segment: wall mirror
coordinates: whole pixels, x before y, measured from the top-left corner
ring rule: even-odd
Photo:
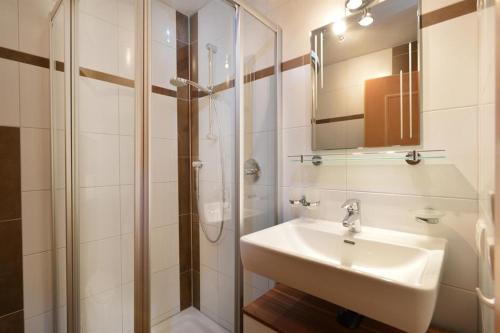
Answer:
[[[312,150],[320,150],[371,147],[412,146],[419,145],[421,136],[420,66],[419,19],[419,0],[346,0],[345,5],[345,18],[311,32],[312,118]]]

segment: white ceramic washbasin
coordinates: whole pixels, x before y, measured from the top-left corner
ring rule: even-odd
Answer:
[[[424,333],[429,325],[434,311],[440,279],[446,244],[446,240],[442,239],[363,226],[360,233],[353,234],[339,223],[329,221],[306,219],[296,219],[267,229],[243,236],[240,241],[242,261],[245,269],[256,273],[385,323],[410,333]]]

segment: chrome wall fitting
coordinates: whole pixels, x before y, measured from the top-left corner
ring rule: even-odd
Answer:
[[[290,199],[289,202],[291,205],[295,207],[300,206],[311,208],[319,206],[320,202],[320,201],[311,202],[307,201],[305,196],[302,196],[300,200],[296,200]]]
[[[421,158],[421,154],[414,150],[412,151],[407,153],[405,157],[405,161],[410,165],[416,165],[420,163],[422,159]]]

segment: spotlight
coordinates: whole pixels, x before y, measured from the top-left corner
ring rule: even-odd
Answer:
[[[370,12],[366,11],[365,11],[363,15],[359,21],[358,22],[360,26],[366,27],[370,25],[374,22],[374,19]]]
[[[359,8],[360,8],[363,3],[363,0],[346,0],[345,7],[350,10],[355,10]]]

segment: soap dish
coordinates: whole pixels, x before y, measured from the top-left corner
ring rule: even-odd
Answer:
[[[429,224],[436,224],[440,222],[440,220],[445,214],[444,212],[430,208],[424,208],[426,209],[413,210],[412,213],[415,218],[416,222],[423,222]]]

